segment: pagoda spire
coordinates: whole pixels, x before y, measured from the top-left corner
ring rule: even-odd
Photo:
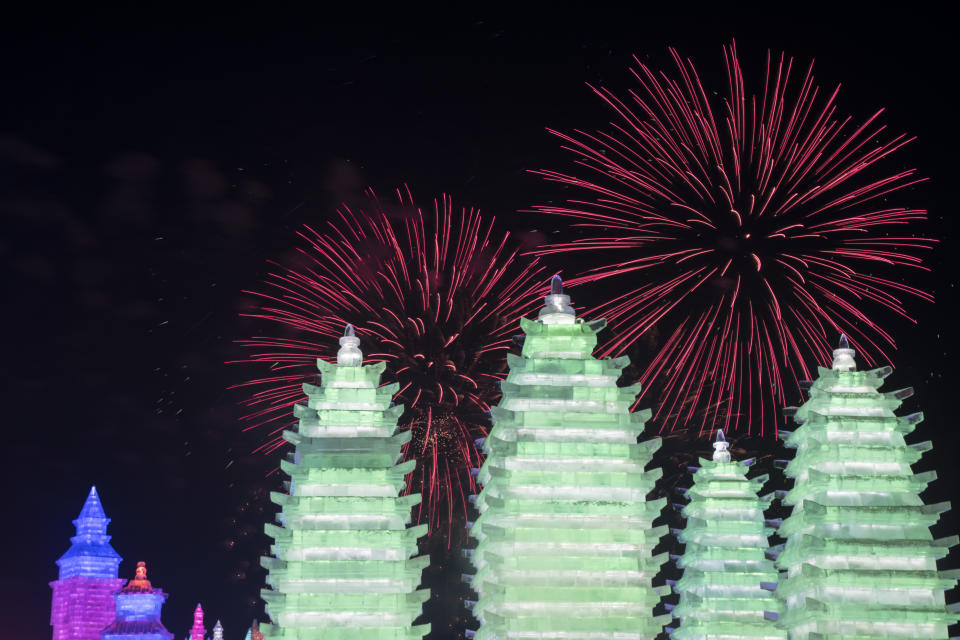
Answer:
[[[218,619],[213,629],[213,633],[212,640],[224,640],[223,632],[223,628],[220,620]]]
[[[190,640],[204,640],[206,634],[206,630],[204,624],[204,613],[200,602],[198,603],[194,612],[193,619],[193,625],[190,630]]]
[[[98,494],[95,486],[92,486],[78,517],[73,523],[77,528],[79,536],[83,528],[83,533],[91,535],[105,535],[107,526],[111,520],[105,514]]]
[[[468,554],[477,572],[468,579],[480,597],[471,607],[480,624],[476,640],[530,639],[653,640],[670,616],[654,616],[653,609],[668,587],[653,587],[652,580],[668,557],[651,553],[668,527],[652,525],[667,500],[645,500],[661,470],[644,471],[661,442],[657,438],[636,443],[650,411],[630,412],[640,386],[617,387],[628,358],[598,360],[592,356],[603,321],[587,323],[577,317],[569,296],[563,293],[562,279],[555,275],[537,320],[520,318],[525,336],[521,356],[508,355],[509,370],[498,406],[492,408],[493,426],[488,437],[477,443],[488,457],[476,474],[483,491],[472,498],[480,514],[469,530],[478,545]]]
[[[57,561],[61,579],[76,576],[107,578],[116,579],[121,558],[109,543],[110,537],[106,532],[110,521],[106,516],[95,487],[92,487],[77,518],[72,521],[77,533],[71,539],[71,548]]]

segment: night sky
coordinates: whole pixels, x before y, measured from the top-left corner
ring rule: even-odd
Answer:
[[[155,584],[169,593],[163,622],[178,639],[186,634],[196,602],[203,602],[209,626],[222,618],[228,640],[237,640],[260,608],[262,524],[273,516],[266,492],[277,489],[276,459],[249,454],[263,436],[240,431],[242,393],[227,388],[251,376],[251,369],[224,363],[244,356],[233,341],[256,331],[237,315],[251,303],[241,290],[258,286],[269,260],[290,255],[300,225],[327,220],[337,204],[371,186],[383,193],[406,181],[422,201],[444,192],[497,216],[501,230],[550,229],[523,209],[564,196],[525,170],[569,167],[569,159],[544,129],[601,128],[610,117],[584,82],[631,89],[630,56],[635,53],[653,66],[669,66],[669,44],[694,58],[716,87],[722,88],[721,46],[735,36],[742,59],[759,63],[767,48],[783,49],[804,62],[815,56],[821,85],[843,84],[839,107],[861,118],[883,105],[891,132],[907,131],[919,137],[890,166],[916,167],[933,181],[916,190],[914,202],[932,212],[927,232],[943,240],[930,261],[932,273],[913,280],[936,294],[936,305],[913,304],[918,326],[883,316],[901,346],[885,390],[915,386],[904,410],[923,410],[927,417],[910,441],[932,439],[936,448],[917,467],[941,475],[924,496],[928,503],[950,500],[958,485],[954,401],[960,383],[953,360],[957,352],[956,117],[948,96],[954,88],[956,53],[940,29],[947,17],[914,9],[914,15],[812,15],[655,14],[598,8],[588,3],[571,14],[529,16],[470,14],[320,16],[287,14],[152,15],[6,16],[0,26],[0,215],[4,289],[3,480],[5,524],[0,589],[3,636],[25,640],[49,639],[49,586],[89,486],[97,484],[126,578],[143,559]],[[439,539],[430,546],[435,562],[424,580],[439,595],[427,607],[435,639],[456,637],[468,620],[458,600],[471,595],[458,581],[467,563]],[[960,519],[951,512],[934,531],[938,537],[960,532]],[[787,456],[769,440],[749,446]],[[960,566],[955,552],[943,568]]]

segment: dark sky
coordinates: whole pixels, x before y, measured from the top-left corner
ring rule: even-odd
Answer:
[[[939,31],[947,17],[931,13],[862,15],[652,14],[581,6],[576,13],[510,17],[470,14],[321,16],[289,14],[139,15],[9,16],[0,27],[0,210],[4,224],[0,247],[5,279],[3,465],[6,522],[0,601],[5,635],[26,640],[49,638],[50,581],[90,484],[98,485],[126,577],[144,559],[156,585],[170,593],[163,622],[181,639],[198,600],[235,640],[254,613],[263,575],[256,566],[267,499],[277,480],[263,477],[277,462],[248,454],[260,437],[239,432],[240,394],[226,390],[249,372],[223,363],[241,355],[232,342],[253,330],[236,316],[247,302],[240,290],[257,285],[269,259],[282,258],[295,244],[298,225],[325,220],[335,204],[370,185],[384,192],[405,181],[424,199],[445,191],[498,217],[503,227],[520,230],[533,224],[519,210],[558,195],[525,169],[567,167],[567,159],[543,128],[600,127],[609,117],[584,82],[628,88],[631,53],[665,67],[670,44],[719,74],[722,44],[736,36],[742,58],[760,60],[767,48],[784,49],[804,61],[816,56],[821,84],[843,83],[840,108],[861,117],[884,105],[891,130],[920,136],[897,160],[933,178],[916,196],[931,212],[930,231],[944,241],[931,261],[934,272],[920,283],[936,292],[937,304],[918,309],[918,327],[889,322],[902,347],[888,389],[914,385],[918,393],[906,406],[928,415],[912,441],[932,439],[936,448],[919,467],[941,473],[924,498],[930,503],[950,499],[958,486],[954,411],[957,295],[956,116],[949,100],[957,63],[950,40]],[[438,563],[427,583],[446,596],[430,606],[438,638],[451,638],[461,560],[436,550]],[[958,519],[949,513],[936,535],[956,534]]]

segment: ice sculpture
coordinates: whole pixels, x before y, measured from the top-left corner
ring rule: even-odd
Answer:
[[[812,384],[809,400],[795,410],[796,432],[780,432],[788,447],[798,450],[784,472],[796,482],[783,501],[794,508],[779,530],[787,542],[776,564],[787,573],[775,592],[785,605],[778,624],[787,630],[791,640],[822,639],[864,640],[904,638],[947,639],[947,627],[959,617],[945,606],[945,590],[955,586],[957,572],[938,572],[936,564],[957,541],[957,536],[934,540],[929,529],[949,507],[948,503],[925,505],[919,495],[935,477],[935,472],[915,474],[910,467],[932,446],[929,442],[907,445],[904,439],[922,419],[920,412],[899,418],[893,413],[913,389],[882,393],[877,390],[893,369],[886,367],[857,372],[853,351],[843,337],[831,369],[819,368],[819,378]]]
[[[218,619],[213,629],[213,633],[212,640],[224,640],[223,633],[223,628],[220,620]]]
[[[198,603],[194,613],[193,624],[190,630],[189,640],[204,640],[206,634],[206,630],[204,624],[204,613],[200,603]]]
[[[591,356],[604,321],[585,323],[576,316],[557,276],[537,321],[521,319],[521,326],[526,335],[521,356],[508,356],[509,372],[499,405],[492,410],[494,426],[482,445],[487,458],[478,476],[483,488],[474,501],[480,513],[470,532],[479,544],[469,553],[477,573],[468,578],[479,596],[472,609],[481,624],[476,639],[637,640],[656,637],[670,616],[653,617],[652,610],[668,587],[653,588],[650,583],[668,555],[652,556],[652,550],[667,530],[667,526],[652,527],[666,500],[645,501],[661,470],[643,471],[660,443],[659,438],[636,444],[650,411],[629,413],[639,386],[618,388],[616,382],[628,358],[597,360]]]
[[[121,558],[109,543],[110,537],[106,532],[110,519],[106,517],[95,487],[91,487],[89,494],[77,519],[73,521],[77,534],[71,538],[71,547],[57,562],[59,569],[59,579],[50,583],[53,593],[50,623],[53,627],[53,640],[99,640],[101,630],[115,619],[115,606],[113,594],[121,588],[125,581],[117,576]]]
[[[100,632],[100,640],[172,640],[173,636],[161,623],[161,610],[164,602],[168,596],[161,589],[153,587],[147,576],[147,569],[144,562],[138,562],[134,577],[114,596],[116,607],[115,621]]]
[[[768,537],[774,531],[766,526],[764,511],[773,493],[759,499],[757,494],[767,479],[766,474],[747,480],[748,465],[733,460],[721,430],[714,444],[712,460],[700,459],[700,465],[693,474],[693,486],[686,492],[689,502],[681,511],[687,520],[685,528],[676,535],[685,545],[684,553],[676,560],[684,575],[673,587],[681,597],[672,614],[681,623],[671,634],[672,640],[784,640],[787,634],[776,627],[764,612],[779,612],[779,603],[768,589],[776,583],[778,575],[773,562],[765,557],[769,547]]]
[[[263,559],[269,587],[262,594],[274,625],[265,627],[265,637],[295,640],[414,640],[429,632],[429,624],[413,626],[430,592],[417,589],[430,556],[414,558],[418,538],[426,533],[427,525],[409,528],[412,507],[420,502],[420,494],[398,497],[405,485],[405,476],[415,468],[415,460],[399,464],[401,446],[410,440],[411,432],[395,432],[403,407],[391,403],[397,384],[378,386],[385,363],[362,366],[362,353],[352,327],[347,325],[335,365],[319,360],[321,386],[303,385],[309,400],[294,409],[300,425],[297,431],[285,431],[283,437],[296,446],[292,457],[281,462],[281,469],[290,476],[286,493],[272,493],[272,500],[281,507],[277,525],[266,524],[266,534],[274,539],[272,556]]]

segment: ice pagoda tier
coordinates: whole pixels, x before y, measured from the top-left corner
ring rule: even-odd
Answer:
[[[920,412],[900,418],[894,412],[913,389],[882,393],[877,390],[891,370],[890,366],[861,372],[855,369],[854,352],[843,337],[831,369],[819,368],[819,377],[811,386],[809,399],[794,414],[799,426],[793,433],[781,433],[788,447],[798,450],[784,472],[796,482],[783,501],[793,509],[779,530],[787,543],[776,564],[787,573],[775,592],[785,605],[778,622],[792,640],[872,640],[902,638],[947,639],[947,626],[959,618],[945,604],[945,591],[956,585],[956,572],[938,572],[937,563],[957,541],[957,536],[934,540],[929,529],[950,504],[925,505],[919,495],[935,477],[935,472],[915,474],[910,467],[932,446],[929,442],[907,445],[904,439],[922,419]]]
[[[672,640],[783,640],[787,633],[775,627],[766,612],[779,612],[779,604],[769,589],[777,582],[778,574],[772,560],[766,557],[773,528],[768,528],[763,514],[773,493],[759,499],[758,493],[767,479],[766,475],[747,479],[748,464],[732,460],[722,432],[718,432],[713,459],[700,459],[700,466],[693,472],[693,486],[686,492],[689,502],[681,511],[686,518],[686,527],[677,533],[678,540],[685,544],[684,553],[676,560],[684,575],[673,587],[681,598],[672,615],[681,622],[671,634]]]
[[[95,487],[91,487],[89,494],[77,519],[73,521],[77,534],[71,538],[71,546],[57,562],[59,569],[59,579],[49,584],[53,590],[51,613],[51,624],[53,628],[53,640],[98,640],[102,629],[115,619],[115,606],[113,594],[123,587],[125,581],[117,576],[121,558],[111,545],[107,529],[110,519],[106,517]]]
[[[420,502],[420,494],[399,496],[416,461],[399,464],[402,445],[410,441],[410,431],[397,432],[397,422],[404,408],[391,403],[397,384],[378,386],[385,363],[364,366],[353,329],[348,325],[335,365],[320,360],[321,386],[304,385],[308,403],[294,408],[300,424],[297,431],[285,431],[283,437],[296,446],[291,458],[281,462],[281,469],[290,476],[286,493],[272,493],[272,500],[281,507],[277,525],[266,525],[266,534],[273,538],[272,556],[263,559],[269,587],[261,593],[274,624],[264,627],[265,637],[289,640],[414,640],[429,632],[429,624],[413,626],[430,592],[418,589],[429,556],[415,558],[418,538],[426,533],[427,525],[408,528],[412,507]]]
[[[484,488],[474,500],[480,514],[470,530],[478,545],[468,553],[477,572],[468,578],[479,597],[472,610],[481,624],[476,639],[643,639],[656,637],[670,616],[653,617],[653,610],[668,587],[653,588],[651,582],[668,555],[652,556],[652,549],[666,532],[667,526],[652,527],[652,521],[659,516],[666,499],[647,502],[646,497],[662,470],[644,471],[659,443],[659,438],[636,444],[649,412],[629,413],[640,386],[618,388],[616,382],[628,358],[598,360],[591,356],[604,321],[586,323],[576,317],[556,277],[537,321],[521,319],[525,339],[521,357],[508,356],[509,374],[502,386],[503,398],[492,411],[493,427],[482,446],[487,458],[477,477]]]

